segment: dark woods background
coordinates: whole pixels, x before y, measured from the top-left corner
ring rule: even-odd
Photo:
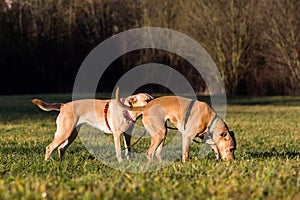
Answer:
[[[80,65],[89,52],[102,41],[114,34],[133,28],[148,26],[163,27],[179,31],[191,37],[200,43],[209,53],[215,61],[221,73],[228,94],[259,95],[300,95],[300,1],[294,0],[212,0],[163,0],[86,0],[12,0],[12,4],[7,4],[8,0],[0,0],[0,94],[48,93],[65,92],[72,92],[73,83]],[[205,85],[201,78],[189,64],[179,57],[170,53],[149,49],[145,49],[127,54],[116,60],[101,79],[102,84],[99,92],[110,91],[120,76],[131,68],[140,64],[150,62],[156,62],[169,65],[183,73],[199,93],[205,93]]]

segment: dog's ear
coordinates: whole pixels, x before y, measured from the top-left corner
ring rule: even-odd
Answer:
[[[230,134],[233,138],[235,135],[234,131],[229,131]]]
[[[147,101],[147,103],[154,99],[155,98],[150,95],[146,93],[145,93],[147,97],[146,103]]]
[[[226,132],[222,132],[224,133],[221,133],[221,137],[222,137],[226,140],[230,140],[230,133]]]
[[[137,102],[137,97],[135,96],[129,96],[131,97],[127,97],[129,98],[127,99],[129,104],[131,105],[131,106]]]
[[[232,139],[233,139],[235,146],[236,149],[236,142],[235,135],[234,131],[229,131],[230,134]]]

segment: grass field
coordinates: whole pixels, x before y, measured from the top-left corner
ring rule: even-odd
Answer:
[[[216,163],[212,152],[204,158],[199,157],[199,144],[192,143],[190,160],[186,163],[177,160],[158,170],[145,173],[130,173],[114,169],[104,164],[89,153],[78,137],[67,151],[64,160],[59,161],[56,150],[49,161],[44,161],[44,149],[52,140],[55,129],[55,119],[58,112],[43,112],[30,103],[31,96],[2,96],[0,100],[0,199],[296,199],[300,199],[300,97],[269,97],[259,98],[237,97],[230,98],[226,120],[230,128],[235,131],[237,142],[236,161],[229,163],[224,162]],[[66,101],[72,98],[68,95],[34,95],[48,101]],[[143,138],[133,150],[139,152],[145,151],[149,141]],[[126,167],[132,164],[135,159],[118,164],[113,157],[111,162]]]

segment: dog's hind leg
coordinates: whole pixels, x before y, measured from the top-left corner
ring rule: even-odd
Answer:
[[[162,161],[162,157],[161,153],[162,155],[162,150],[165,139],[164,137],[163,139],[157,148],[155,152],[155,155],[157,159],[161,162]]]
[[[150,135],[151,137],[151,143],[146,153],[146,156],[149,161],[152,161],[155,153],[157,150],[157,153],[156,154],[159,160],[161,159],[160,152],[161,154],[163,142],[165,138],[166,133],[165,120],[161,117],[154,118],[149,115],[145,114],[144,113],[143,119],[143,123],[145,127],[145,128]]]
[[[151,161],[153,160],[154,153],[160,162],[161,160],[161,153],[165,137],[165,131],[166,133],[165,127],[158,132],[158,133],[151,137],[151,142],[150,146],[147,151],[146,154],[146,156],[150,162]]]
[[[46,147],[45,160],[48,160],[53,150],[60,145],[66,141],[70,136],[75,128],[75,126],[76,122],[72,116],[68,115],[67,116],[61,112],[58,117],[57,120],[57,129],[54,138],[54,140]]]
[[[162,161],[162,157],[161,153],[162,155],[162,150],[165,140],[167,136],[167,129],[168,131],[167,126],[165,126],[165,132],[163,140],[161,142],[157,148],[155,152],[155,155],[157,159],[161,162]]]
[[[220,157],[219,152],[216,146],[217,145],[211,145],[211,147],[214,151],[216,157],[216,161],[220,161]]]
[[[60,158],[62,160],[64,156],[66,150],[72,143],[76,138],[80,129],[80,126],[77,126],[73,131],[67,140],[61,144],[58,148],[59,159]]]

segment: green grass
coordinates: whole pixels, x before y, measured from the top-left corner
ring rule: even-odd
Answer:
[[[59,161],[56,150],[49,161],[44,161],[44,149],[52,141],[55,130],[55,119],[58,112],[43,112],[30,103],[31,98],[38,97],[48,101],[66,101],[71,99],[71,95],[41,95],[37,96],[8,96],[0,97],[0,199],[299,199],[300,181],[300,97],[272,97],[256,98],[238,97],[230,98],[226,120],[230,128],[235,131],[238,147],[236,154],[237,159],[233,162],[229,163],[224,162],[216,163],[213,158],[213,153],[203,158],[199,157],[199,144],[193,143],[191,147],[191,158],[189,162],[183,163],[179,160],[175,160],[165,167],[155,171],[144,173],[131,173],[117,170],[106,165],[89,153],[79,138],[67,150],[64,160]],[[137,158],[121,163],[116,162],[113,154],[109,164],[118,165],[125,168],[134,165]],[[143,139],[132,149],[137,152],[144,152],[148,146],[148,139]],[[90,132],[96,132],[101,137],[112,141],[112,137],[85,127]],[[169,140],[176,134],[170,131]]]

